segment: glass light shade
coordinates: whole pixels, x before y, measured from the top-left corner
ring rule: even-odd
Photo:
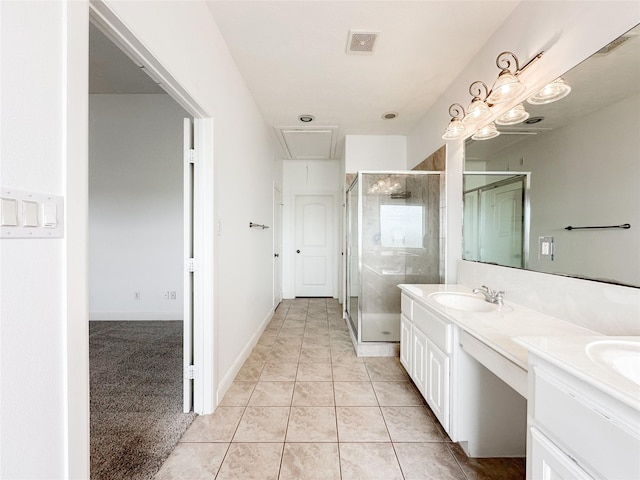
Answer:
[[[522,94],[527,88],[519,81],[515,75],[504,69],[500,74],[494,84],[490,94],[487,98],[487,102],[493,104],[503,103],[511,100]]]
[[[523,104],[519,104],[508,111],[495,120],[495,123],[499,125],[512,125],[520,123],[529,118],[529,114],[524,108]]]
[[[488,121],[492,114],[490,108],[485,101],[481,100],[479,97],[475,97],[470,104],[467,110],[467,113],[463,120],[464,125],[470,127],[476,125],[482,124]]]
[[[566,84],[562,78],[559,78],[548,84],[526,100],[527,102],[534,105],[541,105],[551,103],[566,97],[571,91],[571,87],[567,84]]]
[[[465,126],[462,121],[457,118],[453,118],[450,122],[445,132],[442,137],[445,140],[453,140],[460,139],[464,138],[467,134],[467,130]]]
[[[472,137],[472,139],[477,140],[486,140],[497,137],[500,133],[493,122],[492,122],[476,131],[476,132]]]

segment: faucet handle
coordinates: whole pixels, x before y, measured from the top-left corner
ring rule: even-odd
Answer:
[[[497,291],[493,296],[496,304],[502,305],[503,303],[503,298],[506,293],[505,291]]]
[[[486,291],[489,295],[494,296],[495,294],[495,293],[492,289],[485,285],[482,285],[482,288],[486,290]]]

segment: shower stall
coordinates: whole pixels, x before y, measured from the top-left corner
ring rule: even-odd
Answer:
[[[355,348],[359,356],[384,356],[397,354],[400,337],[401,293],[397,285],[405,283],[441,283],[444,276],[443,232],[444,172],[383,172],[359,172],[347,192],[346,217],[346,293],[345,310]]]

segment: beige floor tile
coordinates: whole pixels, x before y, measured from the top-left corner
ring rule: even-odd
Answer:
[[[390,442],[390,438],[383,418],[379,407],[336,407],[337,421],[338,426],[339,442]]]
[[[264,346],[271,346],[274,344],[278,334],[275,332],[267,332],[263,333],[259,340],[258,339],[257,345]]]
[[[296,381],[332,381],[333,378],[332,373],[332,368],[331,363],[304,363],[300,362],[298,366]]]
[[[283,337],[278,337],[273,347],[276,348],[284,346],[291,346],[299,348],[301,347],[303,341],[303,337],[291,336],[285,336]]]
[[[265,362],[272,347],[268,346],[264,346],[256,345],[247,359],[248,362],[254,363]]]
[[[341,480],[338,446],[338,443],[285,443],[281,469],[279,480]]]
[[[313,362],[330,363],[331,361],[331,351],[329,347],[323,346],[304,346],[301,350],[299,360],[302,363],[315,363]]]
[[[244,407],[218,407],[214,413],[209,415],[201,415],[197,417],[184,434],[179,442],[230,442],[236,430],[244,411]]]
[[[333,380],[337,382],[348,381],[369,381],[370,379],[365,365],[361,362],[349,362],[345,361],[343,362],[334,362],[332,365]]]
[[[442,443],[395,443],[394,447],[397,457],[406,480],[466,480],[465,476],[446,444]]]
[[[295,381],[298,364],[293,362],[289,362],[285,363],[281,362],[267,362],[265,365],[259,378],[260,381]]]
[[[423,407],[419,406],[414,407],[410,406],[408,407],[381,407],[382,412],[390,435],[393,442],[443,442],[443,439],[435,425]]]
[[[253,360],[251,361],[247,360],[243,365],[233,381],[254,382],[258,380],[260,376],[265,363],[264,361],[259,361]]]
[[[337,406],[377,406],[378,404],[371,382],[334,382],[335,400]]]
[[[381,406],[416,406],[424,404],[422,398],[416,391],[415,388],[411,382],[372,382],[378,401]]]
[[[226,456],[218,474],[215,480],[277,480],[279,472],[283,447],[283,443],[235,443],[230,445]]]
[[[403,476],[391,443],[342,443],[339,445],[342,476],[342,480],[402,480]]]
[[[286,437],[286,442],[337,442],[337,432],[335,410],[333,407],[292,407],[289,420]]]
[[[256,385],[254,390],[248,403],[249,406],[290,406],[292,398],[294,386],[294,382],[258,382]]]
[[[277,345],[272,348],[267,360],[267,363],[277,363],[275,362],[291,363],[298,362],[300,354],[300,345]]]
[[[334,406],[334,395],[333,382],[296,382],[295,387],[292,405],[295,406]]]
[[[469,458],[457,443],[445,443],[460,465],[468,480],[524,480],[526,476],[525,458]]]
[[[175,448],[169,457],[164,463],[158,473],[155,475],[154,480],[181,480],[187,478],[191,480],[209,480],[215,477],[224,458],[229,445],[228,443],[180,443]]]
[[[372,381],[408,381],[409,378],[404,369],[398,362],[382,362],[368,363],[365,359],[365,364],[369,373],[369,375]]]
[[[240,382],[236,381],[231,385],[220,403],[220,406],[246,406],[255,386],[255,382]]]
[[[234,443],[251,442],[283,442],[285,437],[290,407],[247,407],[241,419],[233,439]]]
[[[278,338],[302,338],[304,335],[305,328],[304,325],[292,327],[287,326],[283,325],[278,335]]]

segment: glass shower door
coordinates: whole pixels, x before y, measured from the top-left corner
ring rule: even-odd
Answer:
[[[359,184],[357,178],[348,191],[347,196],[347,261],[346,284],[346,311],[357,339],[358,336],[359,300],[360,287],[359,258],[359,219],[358,214],[359,208]]]

